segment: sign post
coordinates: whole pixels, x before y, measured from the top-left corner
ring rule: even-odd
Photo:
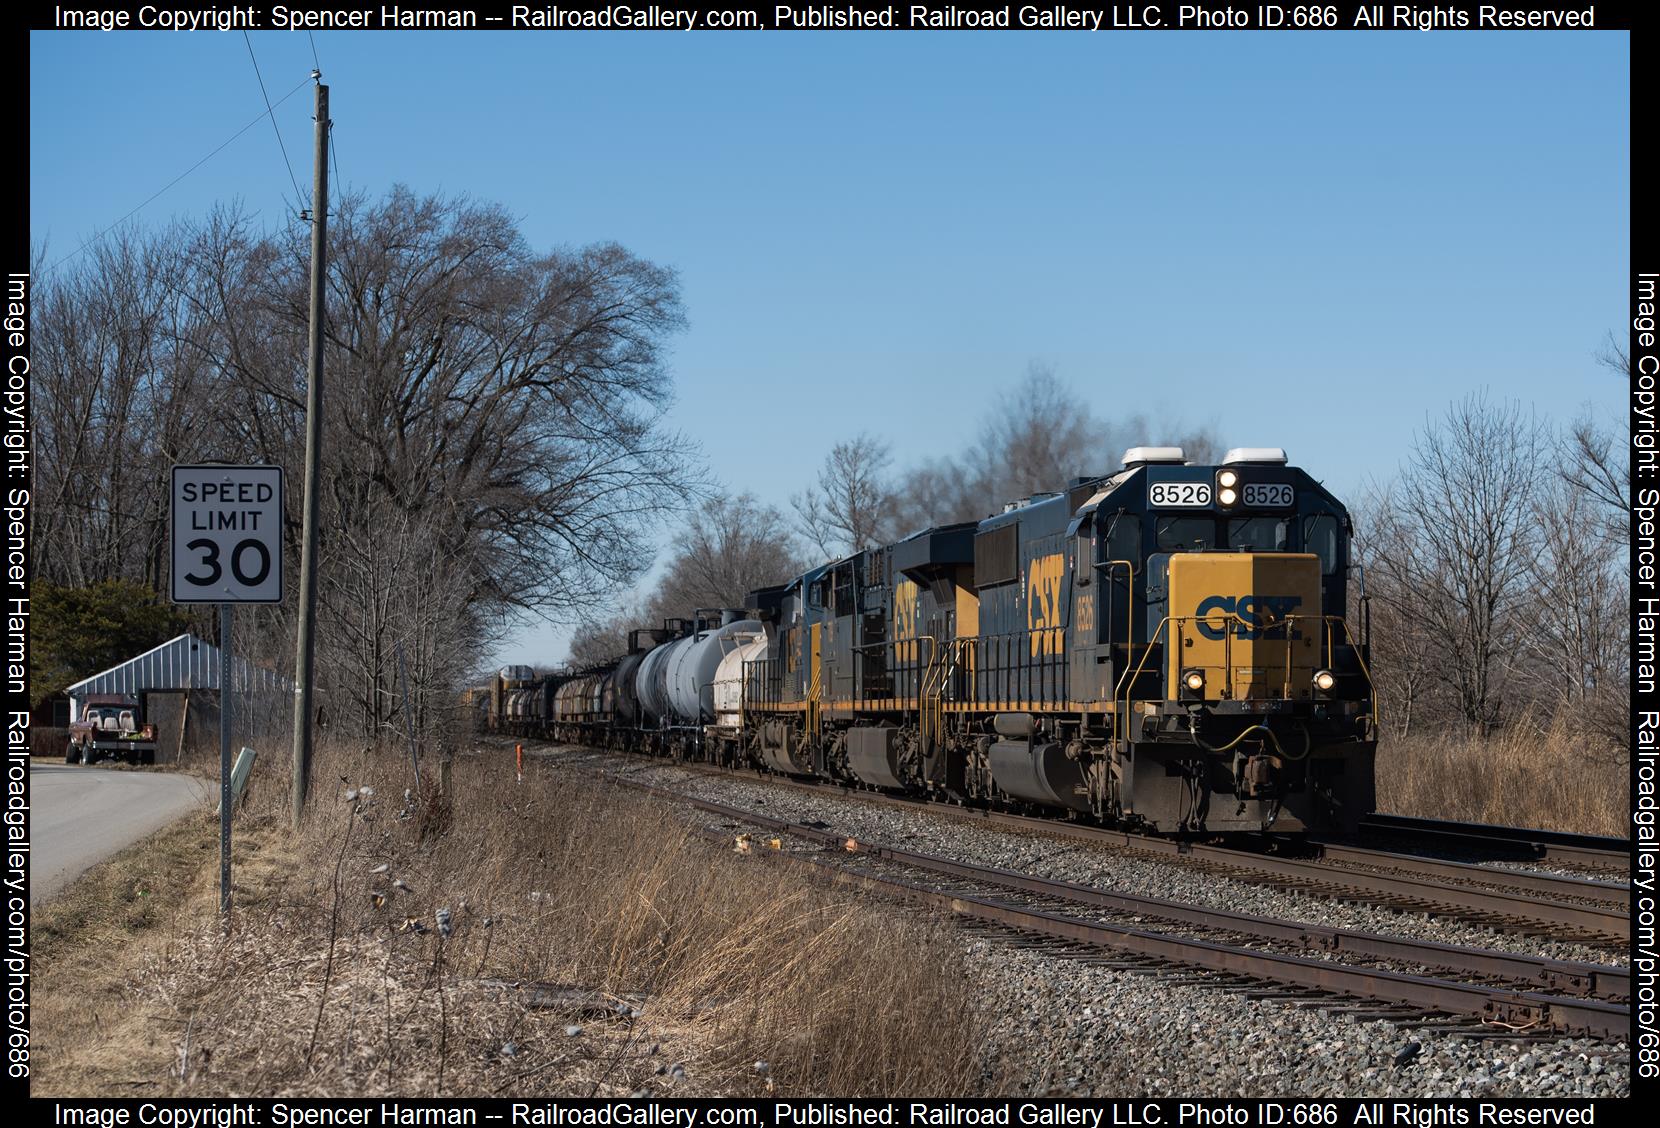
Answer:
[[[280,603],[283,597],[281,539],[283,504],[283,478],[280,466],[178,465],[173,468],[172,509],[171,593],[174,603],[219,605],[221,802],[220,807],[220,910],[228,928],[231,892],[232,684],[231,629],[235,603]]]

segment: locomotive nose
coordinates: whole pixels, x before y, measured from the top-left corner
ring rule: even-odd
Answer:
[[[1275,553],[1197,553],[1172,556],[1169,565],[1169,605],[1173,632],[1167,684],[1174,689],[1170,699],[1201,701],[1310,698],[1321,661],[1318,633],[1308,619],[1319,619],[1320,561],[1314,554]]]

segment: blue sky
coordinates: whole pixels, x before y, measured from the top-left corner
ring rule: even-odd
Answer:
[[[988,402],[1036,360],[1050,364],[1105,418],[1138,413],[1212,424],[1229,445],[1276,445],[1343,494],[1391,473],[1427,414],[1482,386],[1565,420],[1589,404],[1611,416],[1624,390],[1593,358],[1608,331],[1625,321],[1629,264],[1629,36],[1624,33],[1050,33],[803,33],[316,33],[314,38],[332,100],[339,173],[349,187],[457,191],[505,203],[537,246],[611,240],[679,271],[691,328],[674,342],[675,427],[699,438],[717,477],[781,506],[808,481],[832,443],[866,429],[891,441],[899,465],[944,452],[973,434]],[[54,263],[218,146],[264,108],[241,33],[45,33],[31,36],[30,231]],[[130,220],[152,225],[237,196],[274,226],[295,198],[270,122],[261,122]],[[308,76],[313,50],[305,33],[265,32],[251,38],[273,100]],[[296,177],[309,184],[311,95],[303,88],[276,111]],[[549,662],[562,651],[562,634],[530,625],[500,652],[502,661]]]

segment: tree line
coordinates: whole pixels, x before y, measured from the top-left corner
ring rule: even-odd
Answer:
[[[1498,728],[1525,723],[1544,729],[1560,717],[1589,752],[1612,757],[1628,745],[1630,711],[1629,578],[1624,566],[1630,531],[1629,472],[1619,435],[1589,414],[1562,426],[1541,420],[1520,405],[1480,392],[1453,403],[1420,430],[1395,479],[1374,486],[1356,509],[1357,553],[1371,610],[1373,665],[1386,732],[1400,738],[1447,728],[1481,738]],[[1628,361],[1617,348],[1603,358],[1615,371],[1629,371]]]
[[[1590,751],[1608,755],[1625,745],[1629,713],[1629,582],[1622,565],[1630,531],[1629,474],[1617,433],[1588,414],[1561,426],[1484,391],[1454,403],[1421,426],[1397,472],[1350,501],[1355,534],[1354,621],[1369,621],[1374,678],[1385,732],[1401,740],[1429,730],[1481,737],[1499,727],[1569,718]],[[1035,366],[987,412],[975,442],[896,474],[889,443],[865,433],[835,443],[810,485],[792,497],[789,511],[762,504],[752,494],[714,498],[690,516],[674,539],[662,583],[615,615],[585,623],[573,640],[569,661],[578,666],[604,662],[625,650],[627,630],[688,614],[695,607],[738,607],[746,592],[798,574],[810,566],[935,525],[984,518],[1011,500],[1063,485],[1075,475],[1113,469],[1123,448],[1140,443],[1181,445],[1195,462],[1220,458],[1220,444],[1210,427],[1157,428],[1140,418],[1105,424],[1049,368]],[[1626,356],[1614,345],[1600,358],[1608,368],[1630,374]]]
[[[745,593],[830,559],[934,525],[983,518],[1009,501],[1115,468],[1125,446],[1180,444],[1199,462],[1221,454],[1213,428],[1182,421],[1103,420],[1050,368],[1037,364],[993,401],[972,441],[900,468],[886,439],[866,433],[839,440],[786,509],[719,489],[696,469],[695,446],[670,426],[666,346],[686,324],[675,273],[612,244],[534,249],[499,205],[396,189],[378,199],[350,193],[337,202],[329,230],[318,656],[331,722],[369,738],[401,726],[398,662],[403,657],[422,728],[441,717],[487,647],[524,613],[582,617],[569,659],[580,666],[619,654],[628,630],[705,607],[739,606]],[[57,270],[36,271],[32,412],[38,461],[34,510],[36,608],[62,608],[65,629],[38,631],[37,690],[57,687],[114,644],[138,645],[117,622],[129,610],[141,633],[211,628],[206,618],[165,612],[170,466],[181,462],[269,463],[290,468],[283,538],[290,575],[298,576],[310,229],[300,221],[270,234],[233,206],[199,220],[105,238]],[[1619,565],[1630,532],[1629,475],[1617,434],[1588,416],[1559,428],[1503,400],[1479,394],[1426,421],[1394,477],[1352,501],[1384,726],[1397,737],[1452,723],[1478,732],[1571,709],[1602,743],[1623,746],[1628,704],[1628,582]],[[254,659],[286,673],[292,654],[292,606],[244,610]],[[652,565],[652,536],[668,520],[674,531],[661,581],[619,610],[614,601]],[[1629,359],[1612,344],[1603,362],[1629,375]]]
[[[318,676],[335,722],[369,738],[401,724],[397,661],[403,656],[421,727],[439,718],[472,668],[475,654],[516,612],[584,606],[640,575],[654,521],[682,507],[701,485],[686,457],[693,447],[664,421],[671,393],[664,348],[685,323],[676,275],[613,244],[536,250],[501,206],[396,189],[379,199],[350,193],[335,203],[328,232],[324,447],[321,479]],[[283,532],[289,575],[298,577],[308,313],[309,226],[296,221],[276,234],[258,232],[247,214],[225,207],[204,220],[112,236],[38,281],[32,403],[38,463],[33,521],[37,596],[121,579],[159,596],[166,591],[170,466],[189,462],[269,463],[289,468]],[[243,612],[257,621],[254,659],[284,670],[292,652],[292,605]]]

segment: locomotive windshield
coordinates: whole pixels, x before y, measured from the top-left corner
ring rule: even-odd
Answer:
[[[1181,516],[1159,516],[1156,526],[1156,536],[1157,550],[1161,552],[1179,552],[1202,551],[1216,547],[1216,523],[1213,517]]]
[[[1228,548],[1237,551],[1284,551],[1288,549],[1289,533],[1289,522],[1283,517],[1267,516],[1233,518],[1228,523]]]
[[[1161,515],[1156,520],[1156,553],[1200,552],[1221,549],[1239,552],[1273,552],[1302,551],[1319,555],[1324,575],[1335,575],[1341,563],[1342,527],[1338,517],[1328,514],[1318,514],[1302,518],[1299,543],[1296,519],[1289,515],[1263,515],[1216,518],[1193,515]]]

